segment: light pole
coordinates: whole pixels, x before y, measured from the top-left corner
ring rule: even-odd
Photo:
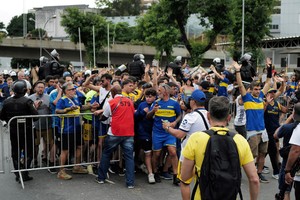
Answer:
[[[244,20],[245,16],[245,0],[242,0],[242,47],[241,51],[242,53],[242,57],[244,54],[244,22],[245,18]]]
[[[41,28],[36,27],[38,28],[38,29],[40,44],[40,59],[42,56],[42,41]],[[51,19],[55,19],[56,17],[56,15],[52,15],[51,17],[47,19],[43,27],[43,29],[44,31],[47,24]],[[28,19],[31,21],[34,21],[36,24],[36,20],[32,18]],[[40,61],[40,67],[42,62],[43,61]]]

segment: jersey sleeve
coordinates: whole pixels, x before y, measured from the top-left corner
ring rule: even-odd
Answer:
[[[179,129],[185,132],[188,132],[193,124],[194,124],[196,119],[198,119],[192,114],[188,114],[186,115],[185,115],[180,125]]]

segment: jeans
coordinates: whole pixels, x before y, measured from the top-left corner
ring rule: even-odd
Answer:
[[[109,169],[111,155],[116,148],[117,148],[120,144],[122,149],[124,158],[125,159],[126,179],[126,185],[129,186],[134,186],[134,181],[135,177],[134,172],[134,160],[133,156],[134,148],[134,137],[122,136],[113,136],[109,135],[105,138],[104,143],[104,147],[101,160],[100,162],[100,166],[98,170],[98,179],[103,181],[108,178],[107,177],[108,167]]]

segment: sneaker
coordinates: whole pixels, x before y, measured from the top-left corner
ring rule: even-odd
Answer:
[[[58,174],[57,173],[57,178],[64,180],[68,180],[72,179],[72,176],[66,173],[65,170],[60,170]]]
[[[109,173],[113,174],[117,173],[111,168],[113,167],[109,167],[108,172],[109,170]]]
[[[104,184],[106,182],[103,180],[99,180],[97,176],[95,179],[96,182],[100,184]]]
[[[118,171],[118,175],[122,177],[125,176],[125,170],[122,168],[121,167]]]
[[[148,174],[148,172],[147,168],[145,164],[141,164],[139,167],[140,170],[145,173]]]
[[[264,166],[262,172],[262,174],[269,174],[270,172],[268,167],[266,166]]]
[[[77,174],[87,174],[88,172],[89,171],[81,166],[74,166],[72,172],[72,173]]]
[[[148,175],[148,181],[150,184],[154,184],[155,182],[154,174],[152,173]]]
[[[128,189],[134,189],[134,186],[132,185],[127,186]]]
[[[272,177],[277,180],[279,179],[279,174],[275,174],[275,176],[273,173]]]
[[[161,181],[160,175],[157,173],[156,174],[155,172],[154,177],[156,183],[160,183]]]
[[[95,180],[97,183],[102,184],[106,183],[115,184],[114,182],[109,180],[110,179],[101,180],[97,178],[99,177],[96,177]]]
[[[162,178],[166,180],[172,180],[172,176],[167,172],[162,172],[160,176]]]
[[[269,181],[260,173],[258,174],[260,182],[263,183],[269,183]]]
[[[51,174],[57,174],[58,173],[58,169],[56,168],[52,168],[48,169],[48,172]]]
[[[93,173],[93,169],[92,165],[88,165],[87,168],[88,174],[93,174],[94,172]]]

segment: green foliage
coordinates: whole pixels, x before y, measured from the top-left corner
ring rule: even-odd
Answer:
[[[96,2],[97,6],[101,9],[100,11],[103,16],[132,16],[139,15],[140,13],[141,8],[140,5],[140,0],[112,0],[114,1],[106,0],[96,0]]]
[[[134,33],[136,28],[134,27],[129,27],[129,24],[125,22],[122,22],[112,25],[113,33],[114,38],[116,42],[130,42],[133,38],[133,33]]]
[[[16,16],[13,17],[9,23],[7,27],[8,35],[11,36],[16,36],[18,37],[23,36],[23,13],[22,15]],[[34,28],[35,30],[35,24],[34,22],[29,20],[30,18],[34,18],[35,17],[34,14],[30,13],[28,13],[27,16],[27,30],[28,32],[33,30]]]
[[[40,28],[39,29],[35,29],[31,31],[32,37],[34,39],[39,39],[41,36],[42,38],[44,34],[45,36],[46,31]]]
[[[275,0],[245,0],[245,18],[244,25],[245,23],[244,40],[245,52],[252,52],[254,60],[257,58],[259,60],[256,62],[260,62],[261,58],[260,47],[260,43],[265,36],[270,34],[268,25],[271,20],[270,17],[272,13],[275,4]],[[236,18],[236,22],[232,28],[232,32],[234,44],[234,49],[241,49],[242,39],[242,5],[240,2],[240,5],[236,7],[235,12]]]
[[[167,55],[167,59],[171,59],[172,50],[172,46],[177,43],[180,36],[177,28],[174,22],[169,21],[168,15],[165,14],[164,9],[161,4],[156,4],[158,5],[153,5],[150,9],[143,17],[138,19],[137,31],[141,38],[140,39],[145,41],[147,44],[155,47],[159,56],[161,56],[164,51]]]
[[[4,23],[2,22],[0,22],[0,29],[4,29],[5,27]]]
[[[39,60],[37,59],[26,59],[16,58],[12,58],[11,63],[11,67],[14,69],[20,68],[24,68],[29,69],[31,67],[35,67],[33,66],[39,65]]]
[[[88,59],[92,62],[93,54],[93,25],[95,28],[95,38],[96,54],[96,58],[100,54],[106,44],[107,46],[107,23],[105,19],[99,15],[92,13],[87,12],[87,13],[80,12],[78,8],[67,8],[62,16],[61,25],[65,27],[65,31],[70,35],[70,39],[75,43],[79,43],[79,35],[78,28],[80,28],[81,34],[81,42],[85,45],[87,52]]]

